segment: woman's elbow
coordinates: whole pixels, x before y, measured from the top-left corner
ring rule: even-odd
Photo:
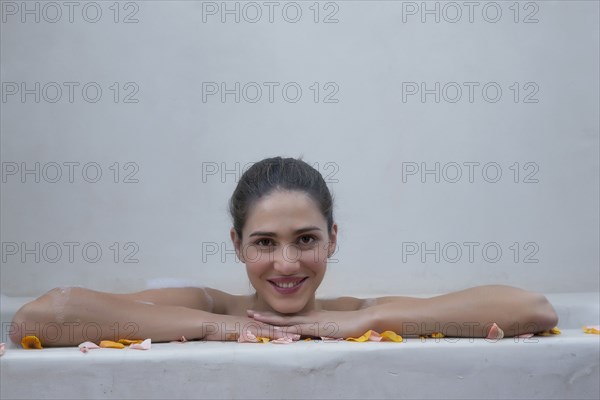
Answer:
[[[559,318],[554,308],[544,295],[537,293],[533,302],[533,312],[532,321],[536,327],[536,331],[546,331],[551,329],[557,326]]]
[[[30,328],[34,325],[34,321],[32,321],[32,308],[36,307],[36,300],[31,302],[27,303],[20,308],[15,314],[10,325],[8,334],[11,341],[16,344],[20,345],[22,339],[30,332]]]
[[[55,288],[36,299],[22,306],[15,314],[9,329],[9,337],[12,342],[19,345],[24,336],[34,335],[38,337],[42,343],[47,342],[44,334],[51,330],[46,328],[51,324],[55,326],[60,317],[64,313],[64,308],[69,297],[70,290],[63,288]]]

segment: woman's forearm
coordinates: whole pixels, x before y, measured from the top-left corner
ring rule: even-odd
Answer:
[[[157,342],[177,340],[184,336],[188,339],[200,339],[209,334],[214,335],[215,325],[218,329],[227,318],[223,316],[185,307],[158,305],[124,299],[110,294],[81,288],[68,288],[66,289],[54,289],[36,300],[23,306],[16,314],[10,329],[10,336],[14,343],[20,343],[23,336],[34,335],[39,338],[43,346],[70,346],[86,341],[117,340],[122,338],[137,339],[149,338]]]
[[[435,332],[440,332],[447,336],[460,337],[486,337],[494,322],[504,331],[505,336],[513,336],[525,333],[539,332],[555,327],[558,321],[555,310],[543,295],[508,286],[492,285],[473,288],[440,296],[424,299],[418,299],[410,303],[410,307],[404,306],[400,303],[390,302],[368,308],[373,314],[374,326],[381,331],[390,330],[406,335],[429,335]]]

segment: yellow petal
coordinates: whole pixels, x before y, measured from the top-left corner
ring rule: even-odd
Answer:
[[[121,349],[125,348],[125,345],[121,343],[116,342],[107,340],[102,340],[104,341],[101,341],[99,346],[102,348],[114,348]]]
[[[347,341],[364,342],[368,340],[372,332],[372,330],[368,330],[366,333],[361,336],[357,338],[350,337],[345,339]]]
[[[257,339],[263,343],[267,343],[271,340],[267,337],[257,337]]]
[[[31,335],[33,336],[26,336],[22,338],[21,344],[24,349],[43,349],[43,348],[40,341],[38,337]]]
[[[557,335],[561,334],[561,332],[557,327],[555,327],[551,329],[546,331],[540,332],[536,335],[543,336]]]
[[[304,339],[304,341],[312,341],[312,339],[311,338],[308,338]]]
[[[403,338],[399,335],[392,331],[383,331],[385,332],[381,333],[382,340],[387,340],[395,342],[402,342],[403,340]]]
[[[143,340],[139,339],[139,340],[121,339],[120,338],[117,342],[126,346],[133,344],[138,344],[143,342]]]
[[[443,333],[439,332],[435,332],[431,334],[431,337],[434,338],[443,338],[446,336]]]
[[[600,334],[600,326],[585,326],[581,328],[584,330],[583,331],[588,334]]]

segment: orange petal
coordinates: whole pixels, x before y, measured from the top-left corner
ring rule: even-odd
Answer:
[[[126,346],[121,343],[116,342],[107,340],[102,340],[104,341],[101,341],[99,346],[102,348],[112,348],[121,349],[126,348],[124,347]]]
[[[594,325],[596,326],[589,325],[587,326],[582,327],[583,331],[588,334],[600,334],[600,325]]]
[[[21,344],[24,349],[43,349],[43,348],[39,339],[35,336],[26,336],[22,339]]]
[[[431,337],[434,338],[443,338],[446,336],[443,333],[439,332],[435,332],[431,334]]]

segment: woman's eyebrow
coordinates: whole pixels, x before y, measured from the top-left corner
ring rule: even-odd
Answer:
[[[272,232],[260,231],[256,231],[249,235],[249,237],[256,236],[260,236],[277,237],[276,233]],[[309,231],[318,230],[322,230],[318,227],[314,226],[310,226],[310,227],[301,228],[294,231],[293,234],[295,235],[303,233]]]

